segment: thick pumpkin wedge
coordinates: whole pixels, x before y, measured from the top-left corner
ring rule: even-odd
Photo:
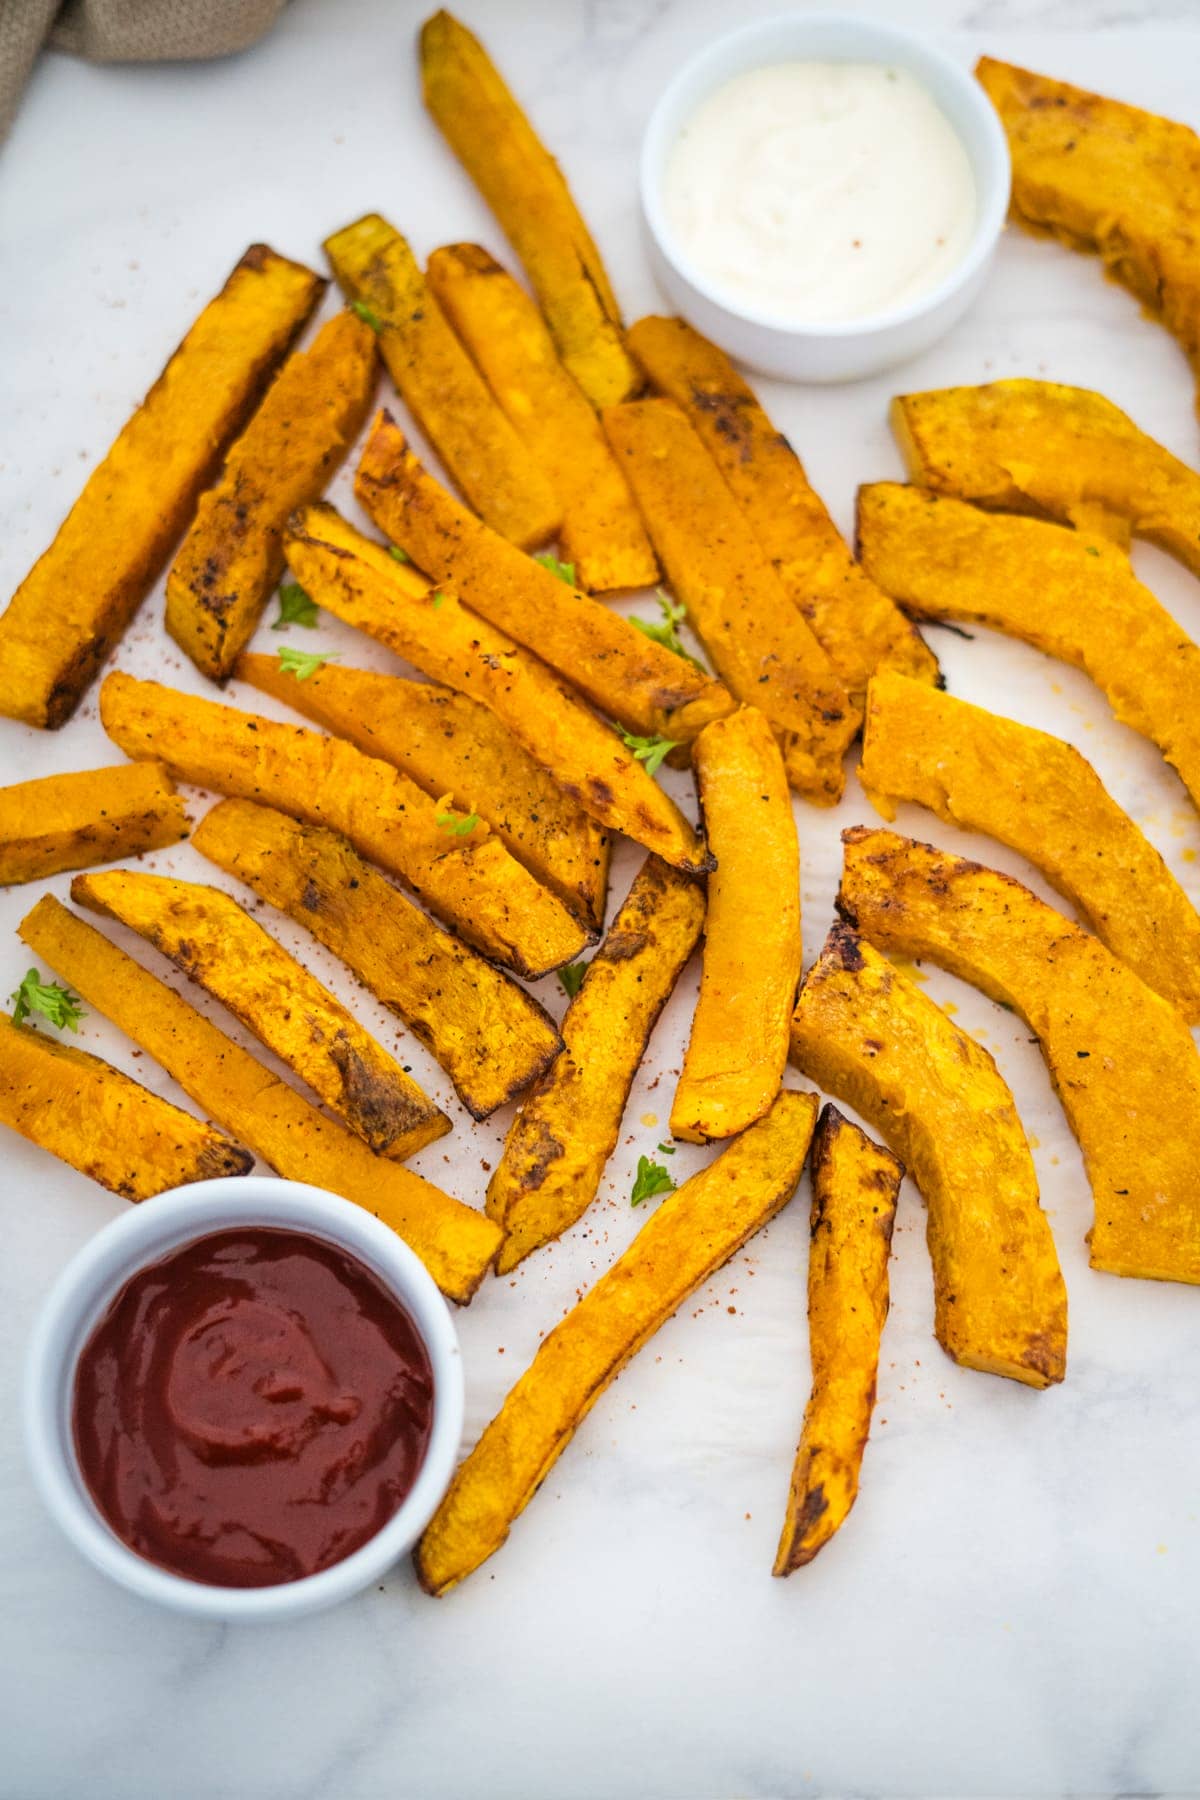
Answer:
[[[65,870],[95,865],[176,843],[187,834],[188,824],[182,801],[164,770],[156,764],[125,764],[110,768],[47,776],[0,789],[0,886],[38,880]]]

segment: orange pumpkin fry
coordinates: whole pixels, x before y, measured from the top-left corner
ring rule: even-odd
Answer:
[[[165,770],[154,764],[125,764],[110,768],[51,775],[0,789],[0,887],[36,880],[67,870],[95,865],[173,844],[187,835],[188,823],[182,802]]]

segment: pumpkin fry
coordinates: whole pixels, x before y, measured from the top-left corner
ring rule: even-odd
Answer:
[[[418,1254],[445,1295],[467,1304],[486,1272],[503,1235],[493,1222],[398,1163],[375,1157],[358,1137],[321,1112],[227,1036],[181,996],[108,940],[102,933],[47,894],[17,927],[22,938],[94,1008],[161,1064],[192,1100],[244,1140],[280,1176],[331,1191],[376,1215]]]
[[[531,1252],[572,1226],[593,1202],[604,1167],[615,1148],[630,1088],[655,1024],[703,930],[705,904],[702,889],[652,857],[642,867],[599,950],[591,961],[562,1022],[563,1050],[519,1109],[488,1187],[487,1210],[508,1233],[497,1263],[497,1274],[506,1274]]]
[[[452,330],[404,238],[377,214],[370,214],[326,239],[325,249],[346,299],[369,312],[378,334],[381,353],[399,391],[468,503],[502,535],[527,549],[553,538],[561,521],[561,504]]]
[[[788,1055],[788,1023],[801,967],[799,849],[782,758],[767,721],[749,707],[708,727],[695,745],[695,761],[706,830],[717,865],[710,877],[700,991],[681,1074],[672,1103],[670,1122],[673,1135],[698,1143],[733,1136],[767,1112],[780,1086]]]
[[[939,680],[938,662],[911,622],[857,564],[786,438],[776,429],[730,358],[680,318],[644,317],[630,328],[625,341],[656,389],[682,408],[719,470],[783,588],[804,617],[856,707],[861,709],[868,679],[877,669],[890,668],[930,683]]]
[[[785,1205],[798,1183],[815,1122],[817,1101],[814,1094],[786,1091],[778,1095],[769,1114],[724,1150],[724,1154],[664,1200],[627,1249],[541,1343],[532,1363],[458,1471],[414,1553],[418,1577],[428,1593],[442,1594],[468,1575],[502,1546],[512,1525],[560,1455],[589,1409],[626,1363],[687,1298]]]
[[[42,728],[58,728],[69,718],[156,579],[229,441],[235,436],[327,286],[320,277],[260,244],[248,249],[217,296],[205,308],[85,485],[50,546],[20,585],[0,620],[0,713]]]
[[[74,877],[70,894],[77,903],[115,919],[144,938],[220,1002],[282,1060],[374,1151],[400,1161],[449,1132],[450,1122],[403,1069],[375,1042],[349,1011],[230,896],[205,885],[130,870]]]
[[[935,1334],[945,1352],[958,1364],[1040,1388],[1063,1380],[1066,1362],[1067,1300],[1054,1243],[1040,1200],[1032,1156],[1010,1092],[988,1052],[846,925],[835,925],[802,985],[792,1022],[791,1056],[800,1069],[867,1119],[910,1171],[928,1206],[927,1239],[934,1274]]]
[[[477,38],[447,12],[441,10],[425,23],[419,39],[424,101],[449,144],[491,208],[525,268],[567,370],[596,407],[623,399],[638,388],[639,376],[623,345],[618,308],[601,258],[560,171]]]
[[[376,383],[377,353],[373,330],[348,310],[325,323],[309,350],[289,357],[244,433],[229,451],[220,481],[201,496],[194,521],[167,577],[165,623],[167,631],[207,676],[223,682],[254,630],[283,569],[282,529],[291,511],[322,493],[365,421]]]
[[[1051,1079],[1083,1154],[1095,1201],[1095,1221],[1090,1237],[1091,1266],[1117,1275],[1200,1283],[1200,1209],[1195,1178],[1196,1146],[1200,1141],[1200,1056],[1180,1014],[1092,937],[1006,875],[890,833],[860,829],[844,833],[845,859],[839,907],[873,943],[909,956],[930,959],[1016,1010],[1037,1036]]]
[[[99,864],[174,844],[187,835],[188,821],[181,800],[165,771],[155,764],[127,765],[48,776],[0,789],[0,887],[44,878],[62,871]]]
[[[427,264],[426,279],[501,407],[545,473],[564,506],[558,546],[563,560],[572,567],[580,589],[590,592],[648,587],[658,579],[658,565],[635,503],[610,450],[592,405],[558,358],[551,335],[534,301],[485,249],[470,243],[436,249]]]
[[[1125,812],[1112,800],[1089,763],[1066,742],[894,674],[879,674],[871,681],[859,778],[884,819],[894,820],[896,801],[917,802],[961,829],[984,832],[1023,854],[1072,903],[1090,929],[1153,988],[1176,1006],[1190,1023],[1200,1023],[1200,918],[1157,852]]]
[[[880,1338],[889,1308],[888,1262],[903,1165],[831,1106],[823,1107],[810,1150],[813,1189],[808,1274],[808,1311],[812,1380],[773,1574],[783,1576],[808,1563],[841,1527],[854,1503],[875,1400]]]

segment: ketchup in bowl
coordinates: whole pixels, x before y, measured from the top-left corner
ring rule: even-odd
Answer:
[[[327,1241],[293,1230],[253,1227],[220,1231],[188,1243],[135,1273],[116,1295],[84,1346],[75,1370],[73,1429],[79,1468],[98,1509],[123,1542],[151,1562],[194,1581],[244,1589],[294,1581],[339,1563],[373,1536],[397,1512],[420,1472],[433,1422],[433,1376],[425,1345],[406,1310],[364,1262]]]

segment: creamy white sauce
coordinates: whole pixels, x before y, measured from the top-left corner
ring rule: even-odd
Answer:
[[[977,219],[977,196],[969,158],[953,127],[921,84],[904,70],[880,65],[797,61],[754,70],[733,79],[706,99],[682,130],[668,158],[663,196],[669,225],[690,261],[726,302],[799,324],[838,323],[886,313],[934,287],[964,257]]]

